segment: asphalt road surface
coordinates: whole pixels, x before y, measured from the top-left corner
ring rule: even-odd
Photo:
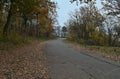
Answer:
[[[117,63],[110,61],[107,60],[99,57],[98,56],[94,56],[82,51],[78,50],[75,49],[67,45],[62,42],[62,39],[56,39],[58,40],[49,41],[46,46],[47,60],[48,65],[50,73],[51,79],[120,79],[120,64],[118,63]]]

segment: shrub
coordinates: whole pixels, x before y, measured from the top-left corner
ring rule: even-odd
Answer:
[[[67,37],[68,40],[72,40],[76,41],[77,37],[77,35],[75,34],[69,34]]]
[[[94,40],[88,39],[90,40],[85,40],[85,43],[88,45],[97,45],[97,44]]]
[[[82,39],[80,39],[76,41],[77,43],[81,44],[85,44],[85,41]]]
[[[10,42],[16,45],[22,43],[24,43],[24,40],[22,36],[16,33],[12,32],[10,32],[7,38],[9,42]]]

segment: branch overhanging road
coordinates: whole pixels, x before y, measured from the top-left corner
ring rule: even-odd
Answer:
[[[61,39],[56,39],[58,40],[49,41],[46,46],[47,60],[50,73],[51,79],[120,79],[120,65],[119,63],[115,64],[115,63],[110,61],[110,62],[105,59],[102,59],[96,56],[91,55],[83,52],[81,51],[79,51],[63,43]]]

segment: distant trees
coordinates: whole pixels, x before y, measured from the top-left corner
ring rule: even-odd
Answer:
[[[62,37],[66,37],[67,28],[64,26],[62,28],[62,34],[63,32]]]

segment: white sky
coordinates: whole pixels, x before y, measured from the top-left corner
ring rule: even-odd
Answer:
[[[72,3],[71,5],[70,0],[54,0],[52,1],[57,2],[57,6],[58,6],[57,10],[58,16],[57,18],[60,26],[64,26],[64,24],[69,18],[69,16],[70,12],[74,12],[74,10],[79,8],[81,6],[77,6],[76,3]],[[96,6],[99,8],[101,8],[101,4],[100,0],[97,0],[97,2]],[[79,5],[80,5],[80,4],[79,3]]]

